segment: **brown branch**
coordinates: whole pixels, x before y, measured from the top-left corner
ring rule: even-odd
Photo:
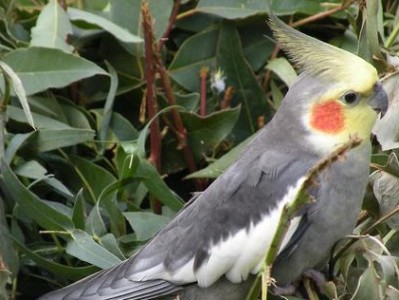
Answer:
[[[162,36],[158,44],[158,50],[159,52],[162,48],[166,40],[167,41],[168,40],[170,33],[176,21],[176,20],[180,6],[181,0],[175,0],[171,15],[169,19],[169,21],[165,31]]]
[[[145,65],[146,92],[145,92],[148,117],[152,122],[150,125],[150,152],[149,161],[155,165],[158,171],[161,169],[161,138],[158,119],[153,119],[157,113],[158,109],[158,106],[154,89],[155,74],[153,57],[154,57],[153,49],[154,44],[153,21],[149,9],[148,2],[144,0],[141,7],[142,20],[142,24],[144,35]],[[152,199],[152,205],[154,213],[161,213],[161,205],[159,201]]]
[[[384,215],[382,216],[369,227],[367,228],[363,234],[368,234],[379,225],[395,215],[399,213],[399,205],[396,206],[396,207]]]
[[[343,4],[326,11],[322,12],[316,14],[300,20],[289,24],[293,27],[303,26],[302,25],[316,21],[327,17],[335,13],[346,9],[357,0],[353,0],[351,1],[350,1],[344,5]]]
[[[171,112],[174,123],[175,128],[172,128],[172,130],[175,134],[178,142],[177,149],[182,150],[184,158],[186,162],[188,168],[191,173],[197,170],[193,153],[187,142],[187,131],[184,125],[180,115],[176,108],[172,108]],[[155,53],[154,59],[156,60],[157,68],[165,93],[166,98],[170,106],[175,106],[176,102],[172,87],[171,81],[165,66],[161,58],[159,53]],[[204,190],[204,185],[202,181],[198,179],[193,180],[197,190]]]

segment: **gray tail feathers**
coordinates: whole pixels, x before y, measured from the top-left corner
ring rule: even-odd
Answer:
[[[178,291],[182,289],[182,287],[171,283],[167,281],[159,279],[140,281],[134,281],[127,279],[120,265],[108,270],[101,271],[59,290],[54,291],[40,297],[38,300],[104,300],[108,299],[119,300],[125,299],[138,300],[152,299],[156,297],[167,295]]]

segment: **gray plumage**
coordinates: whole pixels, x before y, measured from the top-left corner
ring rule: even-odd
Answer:
[[[292,185],[323,157],[313,146],[308,145],[304,138],[310,134],[299,117],[309,110],[309,105],[331,88],[334,83],[324,81],[304,72],[288,92],[273,120],[258,133],[239,158],[225,173],[218,178],[201,194],[185,208],[134,256],[112,269],[102,271],[65,288],[46,295],[39,299],[69,300],[74,299],[88,300],[93,299],[152,299],[167,295],[167,299],[173,299],[173,295],[180,295],[181,300],[213,299],[222,300],[242,300],[251,285],[251,279],[239,284],[230,283],[221,273],[218,281],[207,288],[198,287],[195,280],[191,282],[170,280],[170,274],[174,274],[194,258],[194,262],[190,274],[194,274],[208,263],[216,245],[231,238],[244,228],[249,232],[251,227],[261,222],[278,204]],[[362,145],[352,150],[321,173],[311,191],[316,201],[300,211],[301,222],[287,245],[280,253],[273,267],[273,274],[279,285],[286,285],[297,279],[305,270],[315,267],[325,259],[335,242],[353,230],[361,205],[367,183],[369,159],[371,150],[369,141],[364,141]],[[246,279],[253,267],[249,270],[242,270],[242,278]],[[241,249],[230,249],[237,252]]]

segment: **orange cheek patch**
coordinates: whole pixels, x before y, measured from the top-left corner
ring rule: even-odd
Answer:
[[[320,131],[331,134],[338,133],[344,128],[344,118],[342,106],[334,100],[316,104],[312,108],[311,120],[310,125],[314,128]]]

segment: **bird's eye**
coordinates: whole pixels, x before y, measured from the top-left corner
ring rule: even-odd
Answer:
[[[358,102],[360,98],[360,95],[358,93],[351,91],[352,92],[348,92],[341,97],[341,99],[344,103],[349,104],[354,104]]]

